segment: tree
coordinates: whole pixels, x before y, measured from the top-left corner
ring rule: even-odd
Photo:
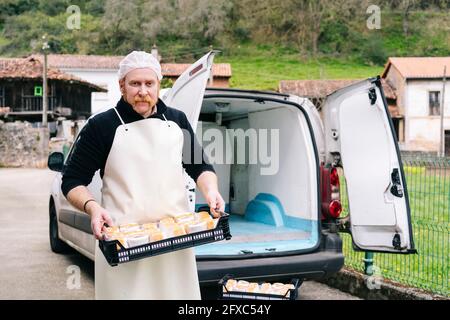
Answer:
[[[55,16],[60,14],[65,13],[66,9],[72,4],[70,0],[39,0],[38,9],[38,11],[50,16]]]
[[[176,0],[172,1],[160,0],[156,0],[143,4],[144,11],[153,13],[143,17],[143,25],[148,33],[154,37],[166,37],[168,36],[191,40],[196,40],[205,45],[212,43],[218,35],[223,32],[228,21],[228,14],[232,7],[232,3],[226,0]]]
[[[2,2],[0,8],[0,25],[4,23],[6,18],[9,17],[19,15],[25,12],[37,7],[38,5],[38,1],[40,0],[2,0]]]
[[[105,4],[105,13],[102,19],[102,31],[100,40],[103,47],[103,51],[113,54],[124,54],[134,47],[139,47],[141,43],[137,44],[135,34],[141,32],[142,36],[145,36],[140,29],[139,18],[140,5],[141,1],[137,0],[131,0],[126,3],[120,0],[107,0]]]

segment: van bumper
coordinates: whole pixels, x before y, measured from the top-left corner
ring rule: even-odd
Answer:
[[[332,275],[338,272],[344,266],[344,257],[341,251],[318,251],[312,253],[286,256],[282,256],[266,258],[261,258],[226,260],[203,260],[197,261],[199,280],[202,285],[211,285],[216,284],[225,274],[231,274],[238,279],[246,279],[256,281],[278,281],[289,280],[293,278],[312,279],[321,279]]]
[[[339,234],[330,232],[328,229],[322,228],[319,248],[313,252],[291,255],[253,258],[239,258],[231,259],[219,258],[197,257],[197,265],[200,283],[203,285],[209,285],[216,284],[224,275],[229,274],[233,275],[236,279],[248,279],[254,281],[274,281],[291,280],[292,278],[311,279],[322,279],[333,275],[339,271],[344,265],[344,256],[342,250],[342,240]]]

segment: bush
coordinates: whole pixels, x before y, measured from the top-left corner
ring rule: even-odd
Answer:
[[[386,62],[388,55],[384,47],[383,41],[378,37],[371,36],[364,42],[361,50],[361,54],[364,61],[371,64],[378,65],[382,65]]]
[[[174,82],[170,79],[168,78],[163,78],[161,81],[160,85],[160,89],[169,88],[171,88],[172,87]]]
[[[405,174],[424,174],[425,172],[425,167],[409,166],[405,166],[403,167]]]
[[[342,21],[337,20],[335,21],[327,21],[322,28],[321,33],[319,37],[319,50],[322,52],[327,54],[340,53],[349,46],[347,44],[349,33],[348,26]]]

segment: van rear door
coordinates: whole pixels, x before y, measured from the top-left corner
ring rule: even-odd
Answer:
[[[186,69],[176,81],[171,89],[165,92],[161,98],[168,106],[179,109],[185,113],[195,133],[196,128],[207,83],[211,75],[212,66],[215,52],[211,51],[195,62],[187,70]]]
[[[350,217],[347,230],[351,233],[355,249],[365,251],[401,253],[411,253],[415,252],[412,232],[408,194],[399,149],[379,77],[362,81],[337,91],[328,96],[323,108],[326,156],[327,163],[343,167],[347,191]]]
[[[180,110],[184,112],[195,134],[202,105],[204,93],[209,79],[211,76],[213,62],[215,51],[211,51],[195,62],[185,70],[170,89],[164,92],[161,98],[166,105]],[[196,195],[195,191],[196,185],[193,179],[184,172],[187,192],[187,196],[189,203],[190,211],[195,211]]]

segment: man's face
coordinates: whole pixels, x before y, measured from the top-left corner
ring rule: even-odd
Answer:
[[[148,117],[151,113],[153,108],[157,102],[159,93],[160,85],[156,74],[151,68],[141,68],[130,71],[123,79],[119,81],[120,88],[125,101],[131,105],[135,111],[144,117]]]

